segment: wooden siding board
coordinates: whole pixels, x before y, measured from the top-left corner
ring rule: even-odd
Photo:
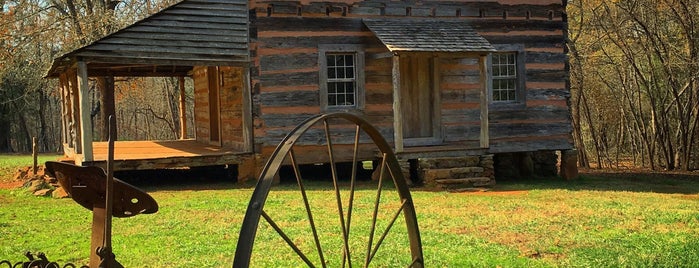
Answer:
[[[188,35],[186,39],[181,39],[186,41],[195,42],[204,42],[217,43],[222,42],[229,43],[236,42],[240,43],[242,40],[240,35],[233,35],[229,36],[215,35],[199,33],[193,33]],[[150,40],[158,40],[162,42],[169,42],[178,38],[179,35],[175,33],[162,33],[152,32],[147,35]],[[125,38],[144,39],[144,33],[133,32],[116,33],[114,36],[120,38]]]
[[[393,100],[391,92],[378,92],[368,91],[367,89],[366,98],[366,104],[388,104],[392,103]]]
[[[195,48],[214,49],[227,50],[233,48],[241,49],[242,48],[246,48],[247,44],[243,43],[223,42],[217,42],[211,45],[210,42],[202,41],[178,40],[170,40],[165,42],[167,42],[169,46],[175,46],[181,48]],[[145,46],[157,46],[163,43],[162,41],[151,39],[129,38],[118,38],[120,39],[105,40],[104,44],[117,45]]]
[[[233,12],[246,12],[248,11],[245,5],[231,5],[230,2],[218,3],[201,2],[197,3],[192,1],[187,1],[180,4],[179,3],[179,7],[183,9],[188,9],[211,10],[217,10]]]
[[[245,35],[247,30],[246,25],[242,24],[221,23],[217,23],[196,21],[182,21],[168,20],[152,19],[154,20],[145,21],[139,24],[145,26],[159,27],[168,28],[180,28],[197,29],[190,32],[196,32],[200,30],[236,30],[240,32],[239,35]]]
[[[351,127],[345,128],[338,128],[334,125],[331,129],[331,135],[333,138],[333,144],[340,145],[349,145],[354,144],[355,128]],[[302,136],[297,141],[296,145],[320,145],[326,142],[325,132],[323,129],[315,128],[311,128]],[[265,137],[260,139],[264,144],[276,146],[292,129],[290,128],[284,128],[280,129],[267,129]],[[378,126],[377,129],[383,137],[389,137],[393,135],[392,128],[388,126]],[[369,137],[364,134],[360,136],[360,143],[369,143],[370,141]]]
[[[369,31],[364,26],[361,18],[348,18],[324,17],[320,18],[316,17],[258,17],[254,24],[254,26],[260,29],[267,29],[275,31],[307,31],[312,32],[335,31]]]
[[[571,140],[565,137],[557,136],[544,136],[534,140],[530,140],[526,141],[522,140],[510,140],[500,141],[491,139],[490,147],[488,151],[491,153],[522,152],[545,150],[565,150],[573,148]]]
[[[541,136],[547,136],[565,134],[570,134],[572,131],[572,127],[570,124],[552,123],[524,123],[520,124],[502,123],[493,123],[492,121],[489,127],[491,139],[497,139],[521,137],[523,138]]]
[[[264,120],[265,128],[292,128],[309,118],[317,114],[305,113],[296,113],[294,114],[264,114],[260,117]]]
[[[237,40],[243,42],[247,42],[245,34],[245,28],[240,29],[244,25],[240,25],[240,27],[234,27],[236,26],[229,27],[229,30],[210,29],[200,28],[180,28],[158,27],[140,25],[133,27],[130,32],[147,34],[156,33],[156,34],[163,33],[176,34],[177,39],[187,39],[190,34],[219,36],[228,36],[237,37]],[[148,38],[145,35],[144,38]]]
[[[317,67],[318,61],[318,53],[295,53],[293,54],[286,54],[268,55],[259,57],[260,59],[260,70],[264,72],[265,71],[290,70],[307,68],[312,67]]]
[[[531,82],[538,82],[559,81],[565,81],[568,76],[567,72],[564,70],[532,70],[530,69],[526,71],[526,81]]]
[[[443,103],[456,103],[469,102],[478,103],[480,96],[480,90],[476,89],[452,90],[448,90],[442,89],[441,95],[442,97]]]
[[[318,91],[289,91],[287,92],[264,92],[260,93],[259,98],[264,106],[316,106],[320,105],[319,95]]]
[[[466,125],[445,126],[444,129],[445,134],[444,135],[444,139],[446,142],[469,141],[480,141],[481,129],[480,125],[477,121],[476,124]]]
[[[247,12],[243,12],[246,8],[243,6],[239,6],[239,8],[225,10],[213,9],[202,9],[182,8],[170,10],[165,10],[160,13],[159,19],[167,20],[171,18],[176,16],[178,20],[180,19],[185,20],[189,19],[195,16],[204,16],[216,21],[218,21],[229,18],[236,18],[243,17],[247,18]],[[198,17],[196,21],[205,21]]]
[[[526,63],[551,63],[566,62],[568,58],[566,53],[559,53],[539,52],[526,52]]]
[[[565,25],[564,21],[556,20],[486,20],[470,20],[470,23],[475,30],[481,33],[494,32],[503,32],[520,31],[524,29],[530,31],[555,31],[563,29]]]
[[[269,86],[281,84],[288,86],[313,85],[318,85],[319,81],[319,75],[317,71],[315,72],[304,72],[288,74],[270,74],[264,75],[260,77],[260,82],[264,88],[264,86]]]
[[[151,53],[129,53],[125,54],[119,53],[113,53],[107,57],[99,51],[87,51],[81,54],[84,58],[92,63],[112,63],[130,65],[138,64],[149,65],[170,65],[174,67],[178,65],[191,66],[234,66],[247,64],[247,60],[240,58],[225,58],[213,56],[191,55],[187,54],[175,55],[171,54],[161,55],[155,55]],[[135,76],[141,76],[140,72]],[[143,73],[144,75],[148,75],[150,73]],[[134,75],[135,71],[130,74]]]
[[[563,100],[568,100],[571,96],[570,92],[564,89],[536,89],[534,90],[528,90],[526,96],[527,100],[552,100],[556,101]]]
[[[316,47],[320,44],[362,44],[368,47],[384,47],[375,37],[371,36],[290,36],[288,37],[264,37],[258,38],[260,48],[311,48]]]
[[[524,110],[511,110],[505,111],[492,109],[490,110],[489,119],[492,124],[504,124],[522,121],[538,121],[542,122],[561,121],[569,119],[569,112],[567,108],[561,107],[542,107],[538,108],[531,108]]]
[[[206,48],[190,47],[185,50],[179,47],[153,46],[134,45],[130,45],[127,47],[119,45],[114,45],[102,43],[98,45],[91,46],[90,51],[103,51],[107,52],[114,51],[119,51],[124,54],[131,52],[132,53],[148,53],[151,55],[156,55],[160,54],[164,57],[169,54],[178,54],[182,55],[193,54],[193,55],[200,54],[204,54],[214,56],[224,56],[233,55],[239,51],[235,49],[224,49]],[[187,54],[183,54],[182,52],[187,52]]]

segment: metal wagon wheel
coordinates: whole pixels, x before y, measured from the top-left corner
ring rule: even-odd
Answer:
[[[393,259],[401,258],[407,267],[423,267],[422,248],[416,215],[409,189],[396,158],[391,148],[376,128],[360,117],[346,113],[329,113],[310,118],[299,125],[283,139],[271,156],[262,172],[252,195],[241,229],[234,260],[233,267],[249,267],[253,249],[261,216],[276,231],[306,265],[310,267],[325,267],[329,264],[333,266],[353,267],[352,259],[360,256],[361,267],[370,266],[386,237],[394,229],[400,229],[399,235],[407,234],[407,238],[402,237],[409,245],[410,256],[389,256]],[[327,153],[334,187],[334,197],[336,204],[332,204],[337,215],[334,224],[340,226],[341,234],[335,234],[342,241],[340,256],[325,256],[327,249],[323,247],[315,218],[314,210],[310,204],[294,150],[295,145],[311,128],[324,134],[327,151],[318,153]],[[304,216],[313,237],[312,245],[306,245],[307,252],[310,247],[316,262],[315,264],[296,242],[300,238],[293,239],[285,231],[264,208],[275,177],[281,167],[285,163],[291,164],[303,201]],[[368,136],[378,150],[380,157],[378,188],[371,198],[375,200],[371,207],[371,219],[368,233],[357,235],[352,231],[353,211],[357,206],[355,201],[357,158],[362,133]],[[338,178],[333,140],[332,141],[330,126],[342,121],[354,124],[355,129],[352,168],[349,189],[340,185]],[[398,199],[389,212],[389,217],[380,216],[379,207],[383,191],[397,191]],[[363,248],[352,251],[358,247],[350,247],[350,237],[365,240]],[[395,225],[401,214],[404,218],[405,228]],[[377,226],[378,217],[384,217],[383,232]],[[384,187],[382,183],[390,178],[394,187]],[[343,202],[341,191],[348,197],[348,202]],[[333,261],[340,260],[336,263],[329,261],[334,257]]]

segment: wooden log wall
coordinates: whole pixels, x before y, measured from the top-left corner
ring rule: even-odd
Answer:
[[[391,68],[392,64],[391,54],[361,22],[361,18],[404,17],[458,18],[466,20],[482,35],[493,44],[517,44],[523,46],[526,66],[526,101],[520,105],[490,108],[490,148],[492,152],[525,151],[552,149],[566,149],[572,147],[569,109],[567,103],[569,91],[566,85],[566,52],[564,48],[565,20],[565,1],[548,0],[466,1],[402,1],[381,0],[377,1],[338,1],[328,2],[284,1],[251,1],[250,28],[252,65],[250,70],[253,96],[253,118],[255,142],[263,147],[274,146],[299,123],[311,116],[321,112],[319,88],[318,45],[323,44],[362,44],[365,48],[365,78],[366,106],[362,111],[390,142],[393,138],[393,120]],[[479,140],[480,131],[479,104],[478,56],[468,57],[445,57],[438,59],[442,73],[440,79],[442,123],[445,142],[460,143]],[[319,132],[304,141],[307,146],[318,142]],[[347,130],[347,143],[351,139],[353,131]]]
[[[239,67],[229,67],[219,67],[219,75],[220,79],[219,84],[220,111],[221,131],[221,138],[222,146],[234,148],[240,151],[244,151],[243,128],[243,87],[244,83],[243,68]]]
[[[244,151],[243,128],[242,122],[243,114],[243,91],[244,79],[242,67],[231,67],[227,66],[217,67],[206,67],[200,66],[194,68],[192,77],[194,82],[196,140],[203,143],[219,144],[224,147],[233,148],[240,151]],[[214,124],[221,128],[219,135],[220,141],[212,140],[211,132],[212,128],[211,107],[218,107],[218,124]],[[211,99],[210,93],[213,86],[217,87],[214,91],[218,93],[215,97],[217,99]],[[211,105],[212,100],[218,102],[218,105]]]
[[[480,94],[481,90],[478,54],[470,57],[453,57],[445,56],[439,57],[440,88],[441,96],[441,119],[444,133],[443,134],[445,143],[477,142],[480,138],[480,131],[481,127],[480,122]]]
[[[209,88],[208,71],[207,67],[199,66],[194,68],[192,76],[194,87],[194,122],[196,131],[195,132],[196,140],[203,143],[208,143],[210,140],[210,128],[209,103],[208,86]]]
[[[554,20],[512,20],[494,21],[474,21],[474,28],[490,42],[495,45],[502,44],[515,44],[524,46],[523,54],[525,67],[525,91],[524,102],[520,105],[506,106],[491,106],[489,113],[490,149],[491,153],[546,150],[561,150],[573,148],[571,133],[572,129],[569,103],[570,91],[566,82],[568,78],[567,65],[567,53],[564,33],[565,23],[562,19]]]
[[[366,55],[365,70],[366,105],[362,112],[388,137],[392,137],[391,63],[389,58],[376,59],[374,54],[389,52],[363,25],[360,18],[344,18],[340,17],[318,18],[284,17],[257,17],[253,24],[258,35],[253,36],[256,60],[252,73],[252,79],[254,99],[255,133],[256,142],[266,146],[274,146],[298,124],[308,118],[321,112],[319,86],[318,46],[322,44],[362,44]],[[348,134],[346,139],[338,139],[337,143],[353,143],[354,129],[348,126],[341,127],[337,131]],[[323,134],[321,130],[308,135],[304,142],[308,144],[316,144]]]

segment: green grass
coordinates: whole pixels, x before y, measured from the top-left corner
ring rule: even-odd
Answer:
[[[12,180],[15,174],[19,168],[30,167],[33,165],[33,157],[29,155],[0,154],[0,182],[7,182]],[[54,161],[60,158],[62,156],[55,154],[39,154],[37,161],[39,165],[43,165],[44,162],[49,161]]]
[[[699,260],[699,179],[695,176],[661,176],[596,174],[584,176],[575,182],[549,179],[502,181],[489,193],[453,193],[412,190],[421,233],[426,266],[431,267],[695,267]],[[127,267],[230,267],[238,238],[239,230],[253,187],[221,182],[211,182],[204,184],[183,184],[143,187],[159,202],[160,210],[157,214],[114,220],[114,250],[119,261]],[[24,251],[44,251],[52,261],[87,264],[90,234],[91,214],[70,199],[58,200],[31,196],[20,189],[0,190],[0,259],[21,260]],[[304,210],[295,185],[282,185],[270,193],[265,209],[306,250],[312,250],[311,238],[304,216],[295,214]],[[334,199],[330,183],[317,183],[310,184],[309,197],[315,205],[317,222],[332,222],[318,229],[328,238],[322,244],[331,254],[329,266],[336,268],[341,251]],[[261,223],[254,250],[253,267],[304,267],[302,263],[267,224]],[[378,254],[375,264],[380,267],[405,267],[405,258],[409,255],[400,218],[399,226],[392,230]],[[358,193],[358,206],[351,232],[358,235],[366,234],[370,227],[359,220],[369,215],[376,185],[365,182]],[[397,207],[395,192],[389,188],[383,193],[381,211],[394,211]],[[364,240],[351,241],[352,248],[363,252],[366,246]],[[378,230],[386,225],[386,216],[382,214]],[[362,260],[352,259],[355,265]]]

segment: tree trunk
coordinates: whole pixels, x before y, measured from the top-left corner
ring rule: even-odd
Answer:
[[[39,149],[41,152],[45,152],[49,151],[49,143],[47,131],[48,126],[46,123],[46,115],[45,113],[48,107],[47,106],[48,101],[43,91],[40,90],[38,91],[39,105],[38,109],[39,113]]]
[[[13,153],[14,151],[11,146],[10,141],[10,122],[1,118],[0,119],[0,153]]]

